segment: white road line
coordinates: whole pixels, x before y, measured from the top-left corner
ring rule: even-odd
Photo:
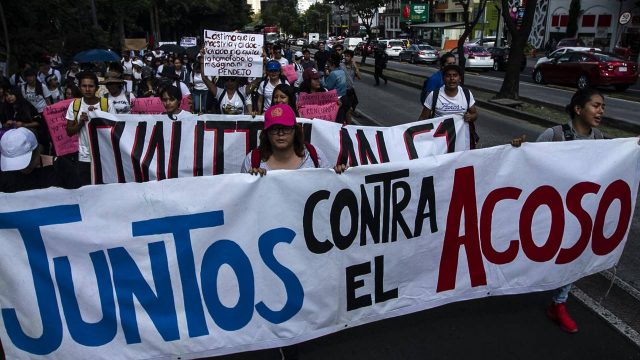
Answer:
[[[619,287],[640,302],[640,291],[620,278],[615,275],[616,274],[608,270],[606,270],[599,273],[609,280],[612,281]]]
[[[640,347],[640,334],[623,321],[606,309],[585,293],[576,287],[574,285],[570,293],[586,306],[611,325],[619,332],[633,342],[636,346]]]

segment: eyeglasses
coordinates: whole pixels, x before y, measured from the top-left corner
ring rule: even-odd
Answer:
[[[270,136],[271,135],[288,135],[292,133],[294,129],[294,127],[293,126],[289,127],[283,127],[277,126],[279,127],[273,126],[275,127],[271,127],[267,130]]]

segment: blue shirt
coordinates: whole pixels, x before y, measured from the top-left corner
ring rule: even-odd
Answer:
[[[441,88],[444,84],[443,75],[441,70],[438,71],[432,75],[427,83],[427,94],[437,89]]]
[[[342,69],[336,68],[325,78],[321,79],[321,85],[327,89],[327,90],[331,90],[336,89],[338,97],[342,97],[342,96],[346,95],[347,85],[346,74]]]

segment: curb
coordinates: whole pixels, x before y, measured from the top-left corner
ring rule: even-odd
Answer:
[[[559,124],[558,123],[532,114],[509,107],[486,101],[476,99],[476,101],[481,107],[530,122],[546,127],[551,127]],[[631,123],[626,121],[605,116],[603,120],[608,126],[633,133],[640,133],[640,125]],[[564,111],[563,107],[558,105],[548,104],[537,100],[519,96],[519,100],[526,102],[533,105],[549,107],[560,111]],[[422,86],[413,82],[388,76],[389,80],[400,84],[418,89]],[[360,65],[360,71],[369,74],[373,74],[371,65]],[[472,90],[482,91],[487,92],[487,90],[476,86],[464,86]],[[406,74],[410,76],[417,76],[417,75],[396,70],[393,71]]]

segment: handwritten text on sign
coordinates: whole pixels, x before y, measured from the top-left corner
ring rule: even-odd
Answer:
[[[224,32],[205,30],[204,35],[205,54],[204,63],[205,76],[226,76],[249,77],[257,77],[262,76],[262,58],[263,36],[259,34],[247,34]]]
[[[48,106],[44,110],[43,115],[45,120],[57,155],[60,156],[70,154],[78,151],[78,136],[76,135],[69,137],[66,132],[66,127],[67,121],[65,117],[70,103],[74,100],[68,99]]]
[[[299,108],[299,112],[300,116],[307,118],[327,120],[330,121],[335,121],[336,119],[339,107],[336,101],[331,103],[322,105],[309,105],[303,106]]]

